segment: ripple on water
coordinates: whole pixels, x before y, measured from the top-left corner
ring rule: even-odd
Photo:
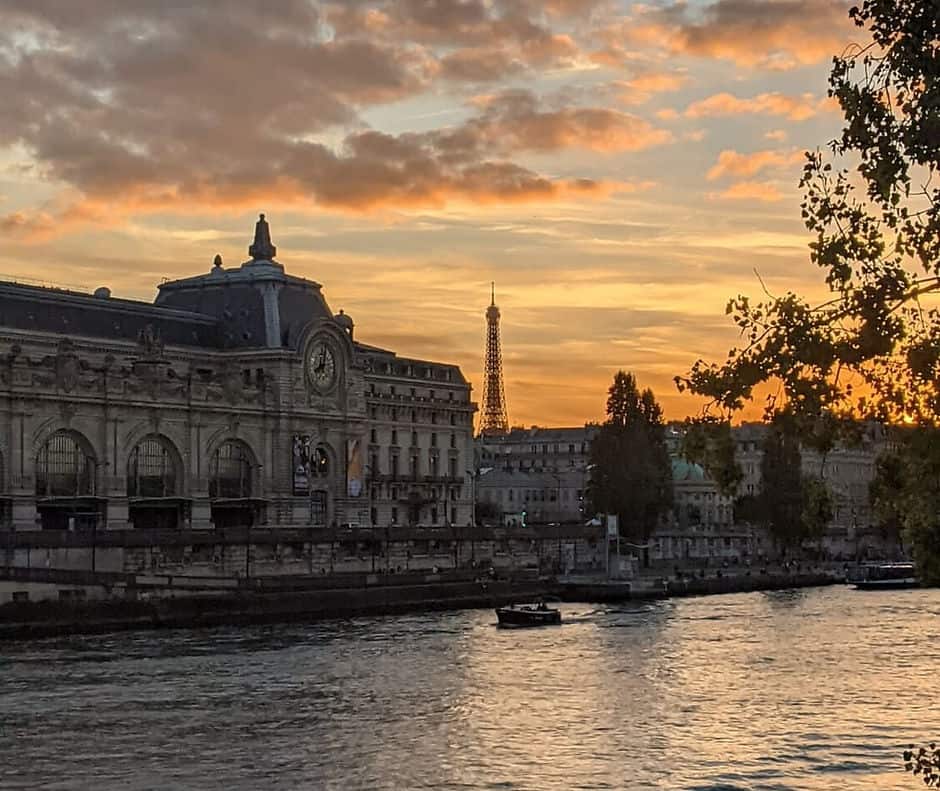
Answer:
[[[843,588],[745,594],[612,606],[563,605],[565,622],[560,628],[511,632],[495,629],[492,610],[354,619],[309,625],[129,633],[5,644],[0,663],[0,789],[39,787],[47,789],[408,789],[632,789],[850,791],[911,788],[900,768],[900,752],[907,743],[936,736],[933,706],[935,664],[923,636],[939,634],[940,591],[903,591],[866,595]]]

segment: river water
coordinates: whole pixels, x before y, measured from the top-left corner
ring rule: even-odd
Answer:
[[[369,618],[302,625],[131,633],[0,644],[0,789],[525,789],[535,791],[582,789],[911,789],[919,784],[901,771],[900,753],[906,743],[940,736],[936,699],[940,625],[940,590],[870,593],[834,588],[718,596],[617,606],[565,605],[562,627],[517,631],[498,630],[491,610]]]

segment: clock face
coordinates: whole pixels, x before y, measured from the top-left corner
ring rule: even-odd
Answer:
[[[323,340],[315,343],[311,348],[307,362],[310,381],[317,389],[324,391],[328,389],[334,384],[336,376],[336,365],[335,356],[331,348]]]

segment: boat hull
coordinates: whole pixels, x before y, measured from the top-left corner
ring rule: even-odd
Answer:
[[[907,589],[920,587],[918,580],[913,578],[908,579],[878,580],[858,580],[853,583],[857,590],[888,590]]]
[[[499,626],[505,628],[521,628],[557,625],[561,624],[561,614],[558,610],[550,609],[543,610],[508,607],[496,608],[496,612]]]

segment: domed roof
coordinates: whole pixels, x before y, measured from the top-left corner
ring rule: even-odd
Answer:
[[[699,465],[680,458],[674,458],[672,461],[672,471],[673,479],[679,481],[683,480],[698,481],[705,481],[705,470]]]

